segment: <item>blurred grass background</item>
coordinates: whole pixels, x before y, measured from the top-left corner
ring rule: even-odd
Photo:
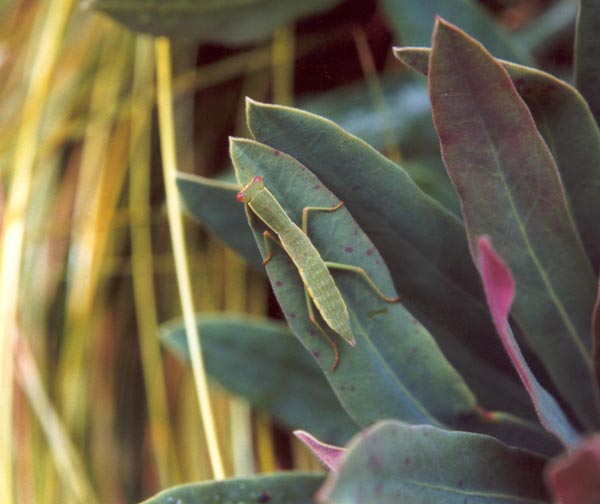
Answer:
[[[0,8],[0,210],[3,233],[0,336],[1,376],[0,475],[14,475],[14,486],[0,482],[0,503],[122,503],[139,501],[168,486],[212,477],[191,371],[160,349],[157,337],[159,324],[181,314],[165,207],[155,103],[155,61],[153,39],[134,34],[103,15],[81,9],[73,0],[2,0]],[[281,29],[265,43],[237,48],[176,42],[172,45],[176,151],[179,170],[211,176],[227,167],[227,135],[245,135],[244,97],[293,105],[301,95],[319,97],[352,82],[366,89],[367,104],[379,122],[380,148],[396,161],[407,156],[394,132],[379,74],[400,75],[404,71],[392,60],[393,35],[375,1],[348,1],[329,12]],[[211,391],[227,476],[285,468],[317,469],[309,454],[266,416],[212,384]],[[210,238],[194,223],[185,221],[195,309],[202,312],[221,310],[277,315],[264,282],[234,254]],[[525,2],[488,2],[506,26],[517,28],[554,3],[542,0]],[[351,102],[329,94],[324,106],[352,107]],[[532,46],[544,39],[530,37]]]

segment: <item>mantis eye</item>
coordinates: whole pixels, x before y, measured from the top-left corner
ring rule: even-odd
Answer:
[[[242,202],[244,202],[245,196],[244,191],[241,191],[237,193],[236,197],[237,201]]]
[[[255,176],[253,179],[253,183],[262,183],[263,181],[262,177],[258,176]]]

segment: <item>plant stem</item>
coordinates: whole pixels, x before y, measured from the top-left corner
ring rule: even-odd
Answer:
[[[175,179],[176,167],[175,142],[172,99],[172,85],[170,43],[167,38],[159,37],[155,43],[155,49],[157,64],[157,92],[159,127],[168,218],[171,235],[177,280],[182,306],[183,315],[196,390],[208,448],[214,480],[222,480],[225,476],[221,452],[220,452],[206,374],[202,357],[200,341],[194,311],[182,218],[178,193]]]
[[[2,225],[0,287],[0,402],[3,406],[0,425],[0,503],[9,504],[14,503],[14,485],[12,459],[13,444],[12,440],[13,400],[14,342],[18,333],[18,321],[20,285],[20,273],[23,257],[26,215],[31,192],[31,186],[37,149],[39,129],[65,27],[75,0],[51,0],[47,7],[40,40],[34,57],[24,104],[22,120],[17,137],[11,183]]]

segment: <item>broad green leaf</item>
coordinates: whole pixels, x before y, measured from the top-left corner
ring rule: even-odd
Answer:
[[[314,495],[323,481],[324,476],[317,473],[288,472],[245,478],[236,478],[219,481],[213,481],[176,486],[166,490],[143,502],[143,504],[257,504],[263,503],[274,504],[312,504]]]
[[[399,303],[386,303],[376,296],[360,276],[352,272],[333,272],[349,311],[357,346],[351,347],[335,335],[341,358],[336,370],[332,371],[333,356],[330,346],[309,320],[302,281],[292,261],[276,246],[266,268],[275,294],[292,330],[318,362],[345,409],[360,426],[367,426],[382,418],[397,418],[407,422],[452,426],[468,425],[475,430],[497,429],[498,434],[514,442],[526,442],[534,449],[544,449],[548,438],[526,425],[528,436],[524,439],[522,426],[487,417],[476,404],[473,395],[442,353],[426,329]],[[308,206],[331,207],[340,201],[308,169],[289,155],[265,145],[246,140],[232,139],[231,155],[240,183],[259,175],[289,215],[298,221],[303,209]],[[377,250],[344,207],[332,213],[318,213],[309,220],[309,237],[325,260],[364,267],[383,292],[391,297],[395,293],[386,267]],[[249,218],[257,243],[265,256],[261,221],[248,210]]]
[[[231,392],[246,398],[253,406],[266,411],[279,422],[293,429],[307,429],[328,442],[344,444],[359,428],[347,415],[315,362],[294,337],[285,325],[238,314],[198,315],[198,322],[206,368],[209,376]],[[185,330],[180,320],[162,326],[161,337],[163,344],[180,358],[187,361],[189,357]]]
[[[600,50],[600,0],[579,0],[580,8],[578,16],[575,43],[575,82],[577,87],[588,102],[596,120],[600,122],[600,97],[598,91],[600,87],[600,64],[598,57]]]
[[[597,224],[600,220],[600,131],[585,101],[575,88],[547,73],[519,65],[500,61],[509,74],[515,87],[533,115],[539,130],[555,157],[573,212],[576,222],[592,264],[597,272],[600,268],[600,228]],[[430,49],[418,48],[396,48],[395,55],[404,63],[427,76]]]
[[[299,18],[324,11],[336,5],[341,0],[306,0],[302,2],[290,2],[286,0],[179,0],[173,1],[151,0],[83,0],[82,4],[86,7],[104,12],[134,31],[156,35],[163,35],[178,39],[190,39],[200,42],[209,42],[233,45],[247,44],[269,37],[276,29]]]
[[[186,211],[205,225],[208,230],[214,233],[230,247],[247,260],[257,271],[263,271],[262,260],[248,226],[243,207],[236,201],[235,196],[240,189],[237,185],[179,172],[177,176],[177,186]]]
[[[485,292],[498,333],[510,358],[534,404],[541,424],[561,441],[566,448],[573,448],[580,440],[579,436],[571,426],[564,413],[554,398],[542,387],[529,367],[513,334],[509,324],[508,318],[515,294],[515,283],[509,268],[492,247],[489,237],[484,236],[477,239],[478,260]]]
[[[391,139],[400,150],[406,171],[422,190],[439,201],[447,208],[460,215],[459,203],[439,155],[439,144],[431,118],[431,109],[426,85],[411,78],[391,76],[382,76],[381,83],[385,111],[374,102],[372,92],[367,84],[361,83],[337,88],[307,99],[299,103],[298,108],[331,120],[353,135],[357,136],[379,151],[384,152],[389,145]],[[396,113],[399,109],[403,113]]]
[[[557,387],[587,427],[594,428],[600,424],[592,370],[590,325],[595,293],[595,277],[573,222],[554,160],[536,128],[528,109],[519,96],[504,68],[477,42],[452,25],[440,20],[436,24],[429,73],[432,108],[446,166],[461,199],[464,217],[474,258],[476,237],[486,233],[491,236],[500,255],[506,260],[514,275],[518,288],[513,314],[530,346],[539,356]]]
[[[458,375],[445,359],[428,333],[399,303],[386,303],[377,297],[359,275],[351,272],[334,272],[335,278],[347,304],[357,347],[352,348],[336,336],[341,357],[337,370],[332,372],[333,355],[330,347],[308,318],[303,285],[296,269],[289,257],[277,248],[266,268],[272,287],[292,330],[304,345],[316,358],[346,409],[360,425],[367,425],[383,417],[401,418],[407,421],[438,424],[452,423],[457,416],[468,414],[474,407],[474,399]],[[240,184],[258,175],[288,213],[298,223],[303,209],[308,206],[331,207],[340,202],[317,178],[295,159],[282,152],[261,144],[234,138],[231,143],[231,156]],[[312,214],[309,224],[310,239],[326,261],[363,266],[381,291],[392,297],[396,294],[385,265],[377,250],[354,220],[345,207],[333,212]],[[264,227],[249,210],[249,217],[258,244],[265,257],[262,233]],[[416,359],[422,363],[419,367],[410,365]]]
[[[339,473],[330,473],[325,484],[317,495],[317,503],[322,504],[360,504],[364,503],[395,504],[404,502],[415,504],[539,504],[550,502],[544,487],[543,476],[544,459],[525,451],[510,448],[491,437],[461,432],[451,432],[428,426],[408,426],[399,422],[385,421],[374,426],[355,438],[348,447],[348,452],[344,458]]]
[[[477,270],[468,259],[469,253],[462,223],[452,214],[418,188],[405,171],[360,140],[326,119],[292,108],[262,104],[250,100],[247,112],[250,130],[257,140],[289,154],[311,169],[331,191],[343,200],[360,227],[364,230],[380,252],[389,268],[396,286],[408,310],[430,330],[446,356],[487,408],[500,409],[525,416],[533,416],[530,401],[522,389],[498,340],[486,304]]]
[[[510,38],[504,31],[485,11],[475,0],[381,0],[396,34],[398,41],[404,45],[413,46],[430,46],[432,27],[437,15],[455,23],[468,33],[485,44],[495,56],[526,64],[532,63],[532,59],[527,50],[520,46],[518,41]]]

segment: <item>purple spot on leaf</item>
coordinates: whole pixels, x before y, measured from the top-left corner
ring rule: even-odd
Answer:
[[[352,253],[354,249],[350,246],[346,246],[344,250],[348,253]]]
[[[275,284],[278,287],[280,287],[284,285],[282,281],[276,281]]]
[[[265,490],[261,492],[261,493],[257,498],[257,502],[262,504],[267,503],[271,500],[271,493],[267,490]]]
[[[315,184],[313,187],[314,190],[316,191],[320,190],[321,186],[319,184]]]
[[[294,313],[290,313],[289,316],[291,319],[295,319],[297,315]]]
[[[312,354],[314,358],[318,360],[320,357],[320,351],[316,350],[318,351],[313,351]]]
[[[462,480],[458,482],[458,486],[459,488],[463,488],[464,484],[464,483]]]
[[[275,149],[274,148],[273,153],[276,157],[277,155],[277,157],[281,155],[281,152],[279,150]]]
[[[374,250],[372,249],[368,249],[366,252],[367,256],[371,256],[374,252]]]
[[[381,461],[379,457],[375,455],[370,455],[368,459],[368,463],[370,467],[374,471],[378,471],[382,468],[382,464]]]
[[[407,466],[409,466],[411,464],[411,460],[410,457],[405,457],[404,461],[404,465]]]

